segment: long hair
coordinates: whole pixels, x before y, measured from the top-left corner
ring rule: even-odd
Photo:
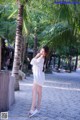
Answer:
[[[49,51],[49,47],[47,46],[43,46],[44,52],[45,50],[46,55],[44,59],[43,72],[47,71],[46,70],[47,59],[48,57]]]

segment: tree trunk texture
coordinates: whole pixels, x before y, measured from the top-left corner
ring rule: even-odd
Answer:
[[[72,70],[71,64],[72,58],[73,57],[69,56],[69,61],[68,63],[69,69],[70,74]]]
[[[37,53],[37,39],[38,41],[37,36],[35,32],[34,43],[34,49],[33,56],[34,58]]]
[[[26,39],[24,38],[23,37],[22,48],[22,54],[21,58],[22,60],[22,65],[21,70],[24,70],[24,64],[25,60],[27,60],[27,57],[26,59],[27,54],[28,43],[26,43]]]
[[[60,66],[60,55],[58,58],[58,66],[57,70],[59,70]]]
[[[22,70],[23,63],[24,61],[23,57],[24,51],[24,37],[22,37],[22,41],[21,48],[21,68],[20,69]]]
[[[76,57],[75,68],[74,70],[76,71],[78,63],[78,54]]]
[[[12,76],[16,77],[15,78],[15,90],[19,90],[19,81],[18,78],[19,80],[18,72],[19,74],[19,70],[21,59],[21,49],[22,39],[22,35],[23,21],[23,10],[24,6],[22,4],[18,3],[18,14],[17,25],[16,32],[15,43],[15,47],[14,60],[13,65]]]
[[[25,74],[26,73],[27,75],[28,69],[28,64],[27,60],[28,56],[28,43],[25,43],[24,48],[23,61],[23,68],[22,68]]]
[[[55,69],[55,66],[56,58],[54,56],[53,66]]]

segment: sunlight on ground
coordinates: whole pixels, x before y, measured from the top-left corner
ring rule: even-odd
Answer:
[[[51,89],[57,89],[70,91],[80,91],[80,89],[78,88],[72,88],[68,87],[70,88],[65,87],[61,87],[49,86],[45,85],[42,87],[47,88],[51,88],[49,89],[53,88]],[[33,84],[28,84],[24,83],[26,84],[22,83],[20,84],[23,86],[28,86],[32,87]]]
[[[62,82],[50,81],[46,81],[46,83],[54,83],[61,84],[65,84],[69,85],[72,84],[67,82],[65,83],[66,82]]]

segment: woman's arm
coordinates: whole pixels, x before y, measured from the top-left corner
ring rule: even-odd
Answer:
[[[40,63],[41,62],[43,62],[44,58],[43,60],[43,55],[37,54],[36,57],[34,57],[31,61],[31,65],[36,65]],[[40,56],[40,57],[39,58],[39,56]]]
[[[36,59],[40,57],[41,55],[41,53],[39,53],[33,58],[37,58]]]

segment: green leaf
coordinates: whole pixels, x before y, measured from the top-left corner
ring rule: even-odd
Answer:
[[[12,12],[8,18],[9,19],[13,17],[17,12],[17,8],[13,13]]]

